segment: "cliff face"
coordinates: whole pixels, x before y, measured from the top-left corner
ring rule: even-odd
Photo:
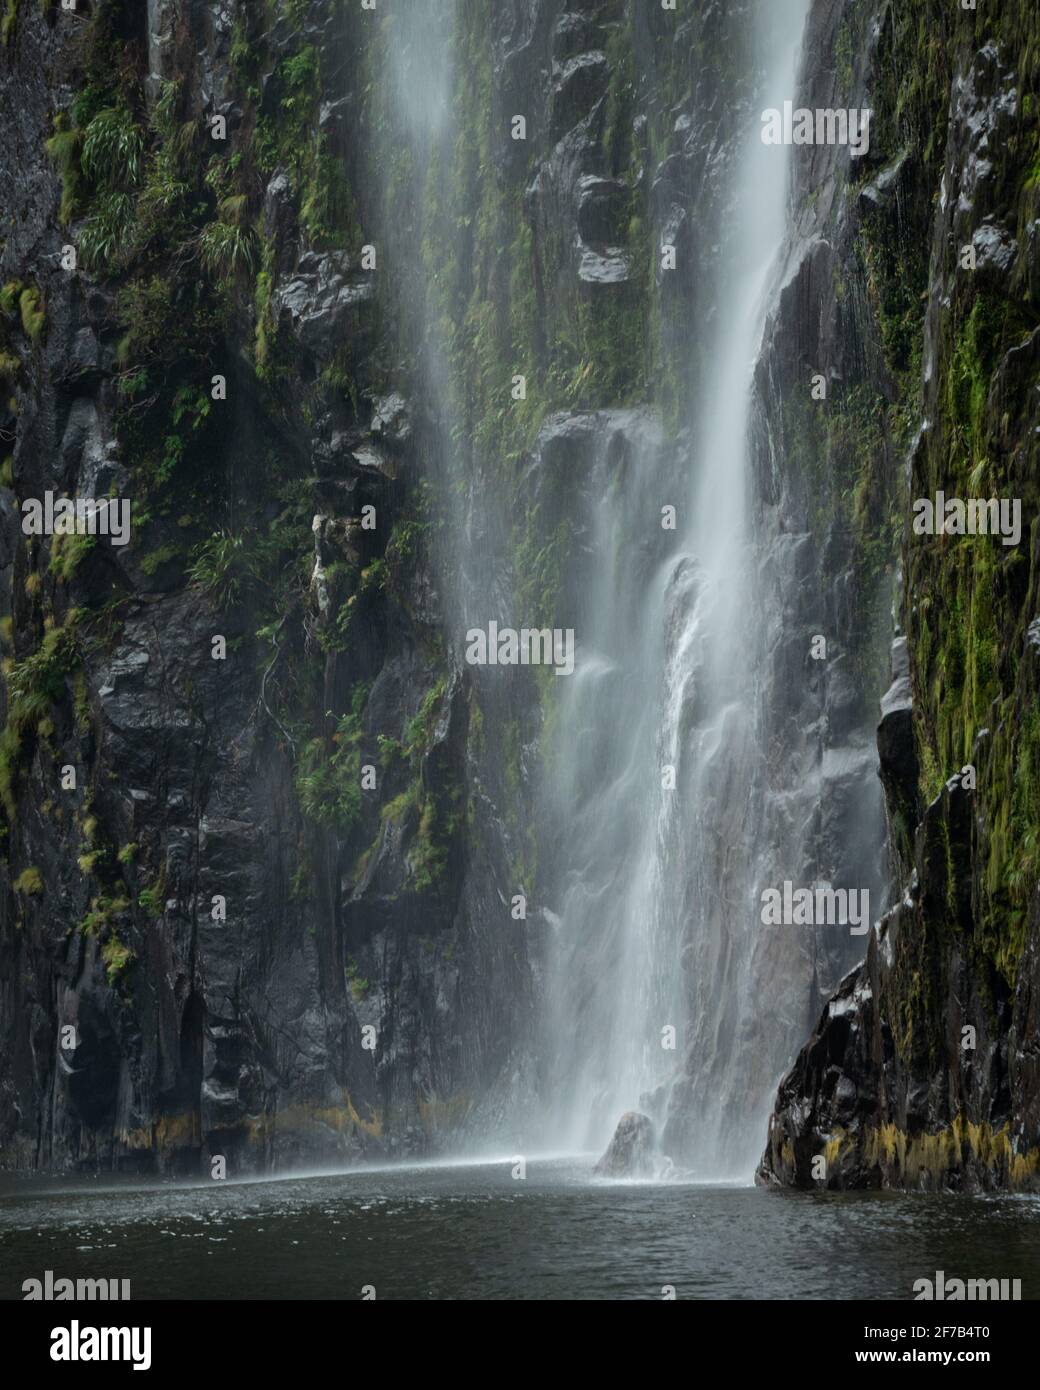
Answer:
[[[5,728],[3,734],[4,888],[0,905],[0,1159],[5,1165],[191,1168],[219,1153],[236,1169],[362,1152],[421,1150],[460,1122],[501,1072],[529,1005],[523,942],[496,928],[509,881],[499,773],[473,780],[482,756],[472,692],[445,649],[422,474],[423,414],[400,391],[409,383],[394,341],[393,305],[362,261],[362,244],[382,249],[379,198],[362,181],[354,127],[362,121],[364,16],[341,4],[82,3],[75,15],[27,1],[12,7],[0,61],[7,204],[3,255]],[[24,536],[18,504],[47,492],[132,498],[132,543]]]
[[[905,636],[894,646],[893,683],[883,702],[877,741],[903,895],[871,936],[866,961],[843,981],[779,1092],[759,1179],[805,1186],[1035,1187],[1038,1180],[1037,1038],[1038,930],[1037,873],[1037,392],[1037,13],[1034,6],[1011,4],[997,16],[929,5],[917,19],[879,10],[874,26],[876,61],[865,79],[867,102],[879,108],[893,164],[873,190],[864,190],[868,288],[879,304],[886,357],[903,341],[908,369],[894,384],[912,425],[900,506],[903,581],[900,608]],[[916,535],[909,524],[912,499],[933,498],[939,489],[948,497],[1020,499],[1023,534],[1013,547],[992,536]],[[904,75],[897,91],[890,65]]]

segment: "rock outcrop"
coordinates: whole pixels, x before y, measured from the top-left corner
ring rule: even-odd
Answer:
[[[864,190],[889,352],[900,337],[911,348],[901,389],[914,422],[899,518],[903,541],[901,616],[906,635],[895,651],[892,686],[882,702],[878,746],[901,900],[872,933],[866,960],[843,981],[780,1089],[758,1178],[796,1186],[1034,1189],[1040,1184],[1037,1039],[1040,950],[1036,706],[1040,693],[1033,627],[1038,604],[1036,433],[1040,419],[1035,382],[1040,312],[1036,278],[1037,191],[1035,169],[1038,14],[1029,4],[1010,4],[997,26],[977,15],[934,9],[927,44],[934,59],[927,82],[898,84],[886,63],[915,64],[924,40],[886,10],[874,26],[881,57],[871,94],[892,160],[889,176]],[[1016,498],[1024,519],[1020,537],[958,534],[951,525],[920,535],[910,523],[910,503],[941,491],[949,498]],[[919,267],[922,310],[916,311],[896,288],[912,263]],[[915,138],[890,105],[898,91],[917,108]],[[909,259],[895,275],[883,267],[903,246]]]
[[[100,0],[77,15],[39,4],[13,6],[0,51],[0,102],[5,130],[5,205],[0,322],[4,678],[2,891],[0,895],[0,1166],[204,1172],[219,1153],[232,1173],[306,1161],[426,1151],[459,1133],[503,1076],[507,1094],[531,1011],[524,938],[504,931],[521,806],[505,780],[495,726],[483,737],[475,688],[444,646],[445,609],[422,484],[431,425],[361,246],[384,243],[384,212],[363,174],[361,54],[373,49],[361,10],[315,0],[286,12],[247,3],[142,4]],[[126,548],[22,535],[18,503],[48,491],[130,498],[133,538]],[[129,154],[121,161],[90,156],[107,132]]]
[[[632,1111],[622,1115],[607,1150],[595,1166],[596,1175],[616,1178],[654,1178],[659,1163],[653,1123],[647,1115]]]

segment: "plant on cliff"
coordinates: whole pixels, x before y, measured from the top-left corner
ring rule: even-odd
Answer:
[[[16,814],[15,785],[23,757],[23,738],[27,731],[35,729],[48,717],[53,704],[62,700],[67,694],[66,678],[75,670],[81,660],[76,632],[81,611],[69,610],[63,626],[56,626],[51,618],[46,620],[43,638],[36,650],[21,660],[4,662],[8,701],[6,722],[0,736],[0,796],[9,822],[13,822]]]
[[[188,569],[189,578],[211,597],[219,608],[230,608],[264,576],[264,551],[257,531],[250,530],[234,533],[223,529],[197,545],[192,554],[192,562]]]
[[[43,892],[43,882],[41,874],[38,868],[32,866],[25,869],[14,881],[12,887],[15,892],[27,896],[37,896]]]
[[[165,902],[165,894],[163,881],[141,889],[137,897],[137,905],[146,916],[153,919],[162,915]]]
[[[102,945],[101,954],[109,984],[113,985],[134,958],[134,952],[119,940],[117,936],[113,935]]]
[[[46,312],[41,300],[39,290],[34,287],[28,287],[22,291],[19,300],[19,306],[22,325],[27,336],[34,342],[38,341],[42,334],[46,321]]]
[[[99,111],[84,130],[78,159],[84,186],[90,193],[88,218],[77,243],[87,269],[116,269],[132,257],[137,216],[136,190],[140,180],[144,147],[144,133],[126,107],[112,106]]]
[[[13,280],[7,282],[0,291],[0,310],[11,317],[18,312],[20,296],[24,286],[20,280]]]
[[[251,228],[239,225],[230,221],[215,221],[207,224],[200,237],[200,252],[203,264],[211,273],[223,276],[233,276],[240,271],[252,269],[255,253],[255,236]]]
[[[79,660],[76,632],[77,613],[74,609],[67,617],[64,625],[47,627],[39,647],[25,658],[12,664],[7,674],[8,696],[8,727],[20,732],[46,714],[52,704],[62,698],[66,691],[65,679]]]
[[[368,692],[364,684],[357,684],[352,695],[351,710],[336,721],[335,730],[328,739],[316,738],[309,741],[302,749],[295,777],[297,798],[304,813],[317,824],[333,828],[342,836],[349,835],[361,817],[361,743],[363,736],[362,718]]]
[[[67,584],[87,555],[96,547],[97,537],[86,533],[68,533],[52,537],[50,555],[48,565],[49,572]]]
[[[6,0],[4,13],[0,25],[0,41],[4,46],[8,46],[13,42],[16,30],[20,0]]]
[[[62,194],[59,212],[59,220],[62,227],[68,227],[74,216],[81,193],[81,175],[80,160],[82,148],[83,132],[77,127],[70,124],[67,114],[62,112],[55,116],[53,133],[45,142],[45,149],[58,170],[62,183]]]
[[[366,998],[371,988],[370,982],[361,976],[356,962],[352,957],[348,957],[345,967],[345,975],[355,1001],[360,1002]]]

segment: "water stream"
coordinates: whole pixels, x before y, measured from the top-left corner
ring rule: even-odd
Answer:
[[[620,476],[615,451],[604,445],[590,494],[598,499],[591,525],[596,566],[578,672],[563,696],[555,793],[559,824],[567,826],[546,1035],[558,1044],[551,1088],[555,1135],[578,1146],[603,1147],[623,1110],[650,1110],[660,1124],[669,1110],[669,1087],[681,1062],[713,1070],[717,1100],[677,1155],[698,1172],[747,1175],[760,1147],[765,1114],[743,1102],[763,1085],[735,1043],[752,1015],[759,1014],[769,981],[755,976],[758,889],[768,838],[755,788],[764,754],[759,716],[761,639],[768,613],[782,598],[761,585],[748,497],[748,436],[753,370],[786,241],[789,151],[761,143],[758,110],[782,103],[795,89],[806,0],[785,0],[751,9],[761,79],[741,135],[728,201],[725,268],[704,369],[687,405],[691,442],[671,477],[654,431],[627,426],[635,456]],[[658,504],[676,503],[681,545],[648,575],[642,570],[647,530],[661,524]]]
[[[566,484],[562,506],[585,557],[571,608],[577,647],[575,674],[554,682],[551,737],[543,737],[535,818],[544,867],[532,910],[548,928],[537,965],[533,1057],[513,1071],[508,1100],[494,1100],[470,1127],[468,1152],[483,1152],[508,1134],[529,1151],[602,1151],[624,1111],[648,1112],[667,1159],[700,1179],[747,1179],[760,1153],[775,1084],[810,1029],[822,993],[863,948],[850,941],[834,946],[824,970],[816,931],[768,936],[760,920],[760,890],[814,863],[815,804],[823,800],[819,745],[771,770],[769,742],[791,710],[771,671],[771,647],[798,602],[785,539],[751,486],[756,364],[792,247],[791,148],[762,143],[761,112],[797,95],[808,0],[758,0],[744,10],[744,63],[721,139],[726,174],[707,207],[688,189],[693,250],[672,273],[697,278],[709,262],[695,248],[717,226],[708,317],[687,326],[678,427],[666,427],[656,406],[604,409],[574,420],[592,441],[590,472],[581,485]],[[422,407],[422,471],[440,523],[431,530],[446,635],[459,670],[466,629],[537,624],[534,613],[520,612],[507,558],[513,545],[502,461],[481,457],[462,436],[459,398],[468,388],[451,370],[452,315],[465,311],[445,293],[462,213],[475,216],[448,187],[462,138],[456,89],[466,78],[454,41],[460,13],[454,0],[433,0],[427,5],[395,9],[384,21],[369,174],[380,193],[396,279],[388,302]],[[515,714],[516,686],[500,673],[470,672],[494,739]],[[882,837],[879,796],[862,810],[864,844],[874,853]]]

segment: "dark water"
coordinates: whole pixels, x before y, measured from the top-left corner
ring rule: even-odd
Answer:
[[[674,1285],[677,1299],[912,1298],[914,1280],[943,1269],[948,1277],[1021,1279],[1023,1300],[1040,1297],[1040,1198],[876,1194],[777,1193],[748,1187],[607,1183],[590,1178],[591,1160],[528,1160],[526,1180],[513,1180],[511,1162],[405,1167],[255,1182],[166,1185],[108,1179],[3,1179],[0,1188],[0,1297],[20,1299],[22,1280],[53,1270],[55,1277],[130,1278],[132,1299],[360,1299],[364,1285],[374,1285],[377,1299],[661,1299],[663,1286]]]

